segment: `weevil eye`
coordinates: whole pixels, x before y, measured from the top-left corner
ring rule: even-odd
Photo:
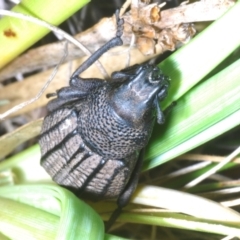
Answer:
[[[148,74],[148,78],[149,82],[154,84],[159,83],[164,79],[162,78],[166,78],[165,77],[159,68],[156,65],[155,67],[151,65],[148,65],[148,69],[149,73]]]
[[[159,80],[159,70],[155,69],[152,69],[154,70],[150,72],[149,77],[149,81],[152,82],[158,82]]]

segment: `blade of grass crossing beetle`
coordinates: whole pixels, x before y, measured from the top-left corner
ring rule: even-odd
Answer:
[[[187,193],[176,190],[161,187],[140,185],[137,189],[132,198],[131,197],[131,202],[147,206],[150,206],[158,208],[168,209],[173,212],[183,213],[189,215],[199,218],[210,220],[218,220],[235,223],[240,223],[240,214],[232,209],[225,207],[218,203],[208,199],[202,197]]]
[[[145,162],[144,169],[148,169],[158,165],[203,143],[219,135],[240,124],[239,111],[240,113],[240,87],[239,83],[240,79],[240,59],[222,71],[194,88],[186,94],[179,100],[177,106],[172,111],[172,117],[170,116],[167,123],[163,126],[156,126],[150,145],[146,153],[146,158],[151,160]]]
[[[193,218],[187,216],[183,216],[178,218],[172,216],[177,214],[169,214],[169,216],[165,217],[151,215],[151,216],[147,215],[133,214],[122,214],[119,219],[126,221],[135,223],[152,225],[165,227],[169,227],[181,229],[191,230],[200,232],[213,233],[223,235],[223,236],[230,235],[234,237],[240,237],[240,231],[239,226],[230,226],[226,224],[217,222],[216,223],[194,219],[191,219]],[[235,238],[230,238],[233,239]]]
[[[77,235],[80,237],[77,239],[94,239],[99,240],[103,239],[104,235],[104,227],[103,222],[98,214],[89,206],[82,201],[81,201],[70,192],[64,189],[57,190],[61,193],[61,197],[63,209],[60,221],[60,227],[57,235],[57,239],[63,239],[61,240],[70,239],[75,240]],[[69,198],[68,194],[74,197]],[[66,194],[67,191],[67,196]]]

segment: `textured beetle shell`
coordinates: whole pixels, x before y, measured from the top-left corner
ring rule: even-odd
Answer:
[[[157,114],[159,122],[163,123],[163,115],[158,105],[158,99],[163,99],[166,95],[169,84],[168,78],[164,76],[158,68],[149,64],[145,65],[136,65],[113,74],[110,82],[99,83],[98,79],[88,84],[79,78],[80,86],[73,84],[58,91],[58,97],[49,103],[50,112],[44,120],[41,134],[39,142],[42,156],[41,160],[41,164],[57,184],[64,186],[73,190],[77,195],[89,197],[96,200],[124,196],[122,207],[126,203],[136,186],[137,175],[140,170],[142,155],[138,154],[147,144],[151,135],[154,122]],[[84,89],[86,83],[88,87]],[[137,170],[132,174],[135,169]]]
[[[80,112],[81,117],[79,117],[79,131],[84,139],[89,145],[93,149],[99,154],[107,158],[121,159],[126,157],[136,151],[142,149],[146,145],[148,141],[150,136],[149,132],[152,128],[152,124],[139,124],[138,127],[132,125],[127,121],[118,116],[113,109],[109,97],[109,93],[112,92],[112,85],[107,84],[103,87],[98,89],[89,96],[85,102],[83,107]]]
[[[107,101],[107,95],[110,85],[99,88],[85,99],[58,109],[50,113],[44,120],[41,135],[39,142],[42,156],[41,164],[58,184],[71,188],[80,194],[83,192],[85,196],[93,198],[101,199],[118,197],[126,185],[131,175],[133,169],[136,163],[138,154],[137,149],[141,149],[148,139],[149,134],[141,129],[134,129],[125,124],[124,120],[115,115],[112,110]]]

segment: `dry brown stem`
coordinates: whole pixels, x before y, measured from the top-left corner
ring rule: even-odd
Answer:
[[[131,13],[126,13],[123,17],[126,23],[123,39],[125,45],[129,45],[133,32],[137,35],[136,44],[140,51],[147,55],[150,55],[154,53],[159,54],[167,50],[174,50],[179,43],[185,43],[192,37],[195,31],[191,22],[208,21],[215,20],[225,12],[228,8],[234,4],[234,0],[204,0],[197,2],[162,11],[160,7],[156,4],[147,5],[148,1],[144,3],[138,4],[138,1],[134,0],[131,5],[132,8]],[[29,51],[18,58],[0,71],[0,81],[10,78],[20,73],[22,74],[41,69],[48,68],[57,64],[63,53],[64,45],[62,42],[56,42]],[[92,52],[93,52],[114,36],[115,32],[115,27],[113,18],[105,18],[88,30],[76,35],[75,38],[78,40]],[[73,44],[69,44],[68,49],[69,53],[66,62],[79,58],[84,57],[84,53]],[[148,56],[140,60],[132,61],[132,63],[149,60]],[[156,38],[158,41],[158,47],[155,43]]]

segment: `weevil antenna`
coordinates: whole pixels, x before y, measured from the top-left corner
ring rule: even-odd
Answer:
[[[116,15],[117,31],[116,36],[112,39],[109,41],[95,52],[72,74],[72,78],[76,77],[77,76],[83,72],[88,68],[97,60],[106,52],[110,49],[117,46],[121,46],[123,43],[121,37],[123,33],[123,28],[124,20],[121,18],[119,18],[119,10],[116,10],[115,17]]]
[[[163,124],[165,122],[165,118],[164,114],[161,110],[158,99],[156,96],[155,101],[156,111],[156,115],[157,123],[159,124]]]

